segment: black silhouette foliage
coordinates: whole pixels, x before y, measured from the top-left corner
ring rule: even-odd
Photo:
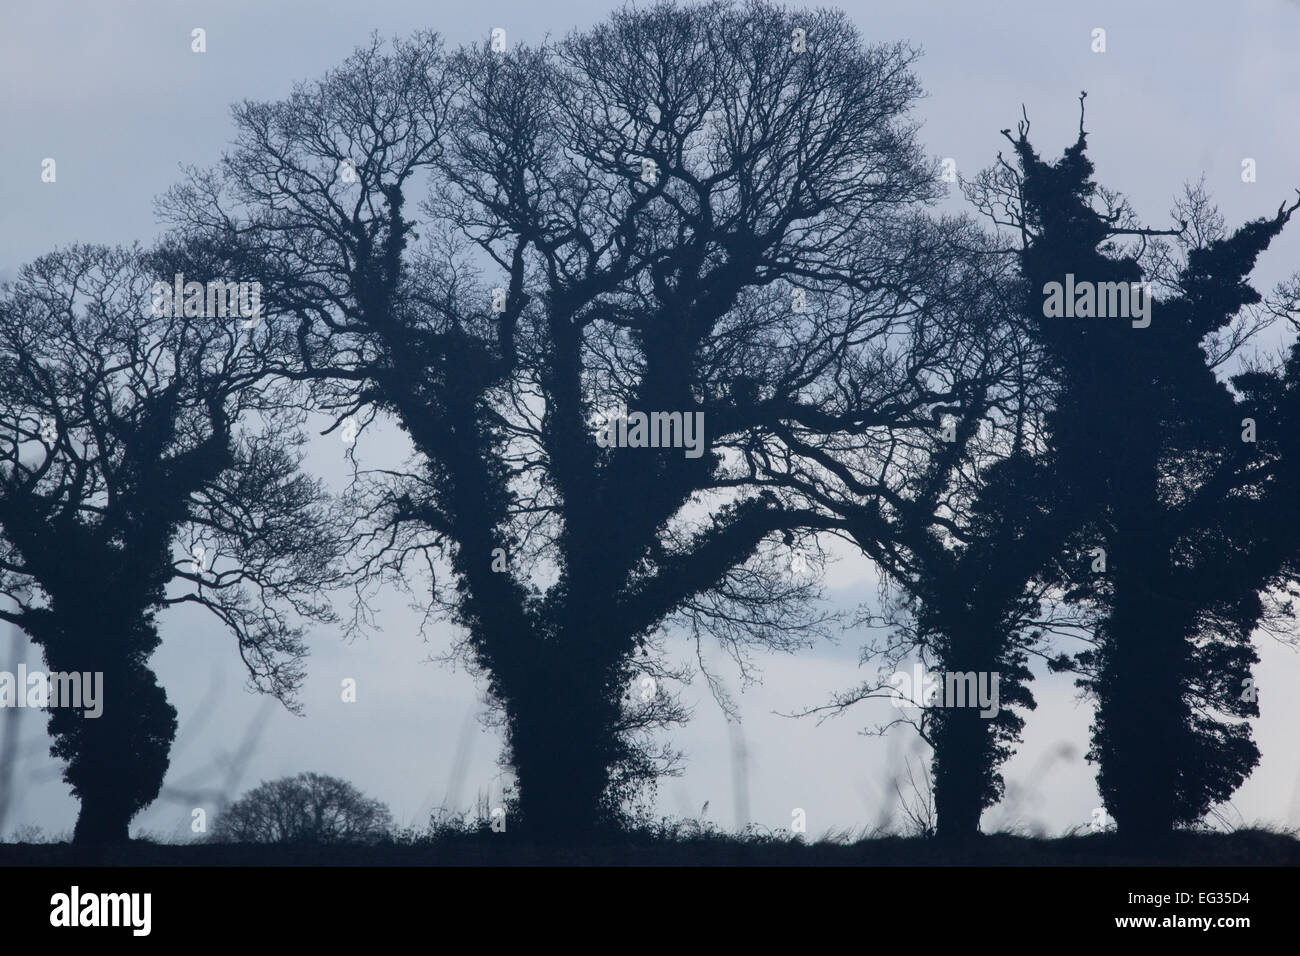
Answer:
[[[1047,421],[1061,503],[1077,508],[1081,530],[1059,567],[1066,598],[1095,614],[1095,647],[1077,656],[1084,686],[1098,700],[1090,758],[1099,763],[1098,783],[1107,806],[1123,832],[1153,834],[1196,821],[1235,791],[1260,758],[1247,721],[1259,711],[1249,692],[1250,668],[1258,659],[1250,635],[1266,614],[1261,595],[1284,577],[1286,556],[1267,526],[1287,511],[1276,488],[1277,463],[1242,436],[1248,407],[1215,373],[1217,343],[1228,341],[1243,312],[1262,300],[1247,280],[1257,258],[1297,208],[1293,205],[1227,234],[1192,245],[1151,306],[1151,327],[1135,329],[1126,318],[1041,318],[1040,333],[1060,389]],[[1142,249],[1118,245],[1123,236],[1152,236],[1156,231],[1131,229],[1121,207],[1097,208],[1096,198],[1111,199],[1094,185],[1083,132],[1057,163],[1044,163],[1030,147],[1024,123],[1014,143],[1021,168],[1026,313],[1041,310],[1045,284],[1073,274],[1076,281],[1132,283],[1152,279],[1139,259]],[[1105,548],[1106,572],[1093,574],[1090,553]],[[1287,422],[1281,412],[1263,426],[1270,431]]]

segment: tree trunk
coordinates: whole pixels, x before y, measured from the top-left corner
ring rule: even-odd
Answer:
[[[128,826],[133,813],[108,793],[81,794],[81,805],[73,835],[73,844],[78,846],[124,843],[129,839]]]
[[[935,746],[933,767],[935,808],[937,820],[936,835],[945,839],[966,839],[980,835],[979,824],[984,806],[985,779],[988,772],[990,722],[980,717],[978,709],[973,707],[949,708],[940,716],[932,738]]]
[[[573,657],[561,664],[558,653],[556,663],[533,673],[528,690],[507,700],[511,762],[518,779],[520,830],[543,841],[571,844],[589,842],[614,822],[616,808],[609,805],[608,790],[611,768],[621,752],[613,727],[618,715],[618,700],[605,697],[605,682],[575,663]]]
[[[63,775],[82,804],[74,834],[74,843],[81,845],[126,841],[129,821],[158,796],[169,764],[169,751],[177,729],[176,712],[149,668],[142,663],[100,653],[72,653],[66,644],[53,654],[47,647],[46,658],[51,670],[78,671],[85,682],[99,672],[99,716],[92,718],[84,708],[50,707],[48,729],[54,743],[50,753],[68,762]]]
[[[1186,649],[1171,609],[1162,608],[1145,589],[1129,584],[1108,625],[1101,678],[1102,693],[1097,712],[1094,745],[1100,764],[1098,784],[1107,808],[1121,833],[1132,838],[1154,837],[1170,832],[1176,824],[1179,793],[1179,754],[1189,754],[1190,716],[1181,698]]]

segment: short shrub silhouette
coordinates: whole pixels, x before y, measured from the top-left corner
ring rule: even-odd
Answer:
[[[308,772],[263,783],[230,805],[216,820],[212,838],[215,843],[332,844],[375,843],[389,834],[393,823],[389,808],[381,802],[367,797],[346,780]]]

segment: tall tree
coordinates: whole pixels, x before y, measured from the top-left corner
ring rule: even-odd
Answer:
[[[917,292],[919,276],[941,267],[942,230],[916,212],[940,190],[906,114],[918,91],[905,46],[866,48],[842,14],[716,4],[626,10],[551,47],[465,50],[445,63],[435,37],[420,35],[384,54],[376,43],[285,101],[237,108],[238,144],[219,172],[196,174],[165,201],[182,233],[232,249],[268,284],[269,321],[293,324],[300,348],[299,376],[317,383],[317,401],[340,416],[391,413],[409,436],[419,467],[384,484],[377,530],[395,567],[413,552],[444,555],[454,585],[434,592],[466,634],[465,649],[500,704],[527,827],[573,840],[616,818],[620,783],[656,772],[634,735],[674,712],[661,696],[629,709],[622,691],[669,624],[711,633],[727,645],[798,646],[819,620],[792,600],[808,590],[763,557],[781,534],[826,524],[827,514],[788,503],[789,482],[759,464],[773,456],[793,463],[832,435],[865,444],[891,427],[927,426],[930,407],[955,394],[923,373],[937,350]],[[676,416],[675,447],[645,447],[636,421],[642,415]],[[592,414],[627,409],[629,441],[598,441]],[[424,177],[435,187],[421,221],[413,218],[407,193]],[[458,235],[473,239],[478,259],[450,253]]]
[[[0,297],[0,591],[16,604],[0,616],[28,633],[52,671],[102,674],[102,713],[93,717],[66,705],[49,709],[52,754],[67,761],[64,777],[81,803],[73,841],[87,843],[126,840],[130,819],[159,794],[176,728],[176,713],[147,663],[160,641],[156,614],[169,606],[193,603],[208,609],[233,633],[254,685],[291,703],[305,651],[299,619],[327,620],[331,615],[318,590],[334,578],[331,528],[318,484],[299,472],[293,418],[282,410],[283,391],[265,380],[265,365],[276,344],[248,318],[162,313],[155,303],[172,299],[173,276],[161,276],[140,251],[78,245],[35,260]],[[169,288],[166,297],[152,295],[159,279]]]
[[[1269,474],[1243,429],[1243,406],[1215,371],[1252,325],[1250,310],[1261,298],[1247,281],[1256,259],[1288,221],[1296,205],[1194,246],[1148,301],[1141,317],[1106,315],[1100,304],[1104,290],[1120,289],[1112,304],[1134,294],[1134,284],[1152,280],[1137,248],[1118,245],[1126,237],[1150,237],[1156,231],[1131,228],[1126,207],[1094,184],[1081,119],[1078,139],[1055,164],[1042,161],[1029,144],[1027,122],[1012,141],[1019,161],[1022,205],[1016,223],[1025,238],[1022,264],[1028,287],[1026,312],[1040,311],[1040,333],[1061,386],[1048,421],[1063,501],[1079,508],[1083,531],[1072,544],[1087,557],[1066,562],[1067,599],[1091,609],[1097,618],[1094,648],[1078,656],[1083,685],[1098,700],[1090,757],[1099,763],[1098,783],[1107,806],[1124,832],[1149,835],[1200,819],[1210,806],[1229,797],[1259,760],[1247,719],[1259,713],[1253,696],[1242,693],[1257,657],[1250,636],[1265,611],[1260,596],[1285,570],[1281,548],[1263,547],[1270,518],[1258,503]],[[1064,317],[1051,306],[1051,296],[1073,284],[1078,318]]]
[[[1024,722],[1018,711],[1034,708],[1027,661],[1040,644],[1042,587],[1036,573],[1055,556],[1068,529],[1060,524],[1066,513],[1055,509],[1040,422],[1049,391],[1030,328],[1019,308],[1023,295],[1012,260],[993,238],[966,224],[948,251],[949,269],[925,291],[931,310],[948,322],[952,348],[933,363],[932,373],[964,386],[957,400],[934,407],[932,428],[899,433],[886,449],[845,455],[841,449],[820,456],[821,472],[801,474],[800,489],[810,502],[841,519],[836,530],[872,559],[900,598],[885,600],[885,615],[869,614],[887,629],[887,642],[866,648],[863,660],[880,662],[887,673],[917,655],[927,675],[936,670],[940,688],[960,691],[961,701],[922,701],[923,688],[910,687],[918,716],[901,715],[878,728],[881,734],[900,723],[912,725],[933,750],[934,795],[938,834],[945,837],[977,834],[981,812],[1002,796],[1000,765],[1011,753]],[[803,713],[842,713],[864,700],[908,696],[892,677],[868,680]],[[971,676],[987,691],[997,690],[997,704],[980,704]]]
[[[1292,210],[1225,238],[1201,191],[1191,190],[1179,207],[1190,220],[1172,234],[1187,256],[1173,263],[1159,230],[1140,229],[1120,196],[1100,190],[1104,208],[1095,211],[1083,136],[1055,168],[1039,163],[1028,176],[1027,121],[1015,141],[1023,169],[1001,162],[967,186],[975,207],[1022,238],[1022,279],[999,290],[1004,319],[972,289],[966,298],[987,320],[974,339],[973,355],[995,356],[998,329],[1017,329],[1011,364],[1016,386],[973,393],[931,448],[888,496],[823,498],[903,592],[905,611],[885,659],[917,651],[944,673],[992,672],[1000,676],[1002,702],[1031,709],[1026,655],[1046,652],[1041,629],[1055,622],[1095,627],[1095,647],[1075,658],[1055,657],[1053,666],[1082,668],[1082,684],[1100,699],[1092,757],[1102,762],[1102,793],[1127,830],[1189,822],[1232,792],[1258,757],[1245,724],[1216,720],[1212,710],[1240,718],[1255,712],[1249,634],[1266,612],[1259,598],[1294,574],[1294,541],[1275,530],[1277,516],[1291,513],[1286,371],[1242,376],[1271,434],[1266,444],[1241,443],[1235,430],[1255,408],[1234,400],[1213,374],[1268,322],[1242,278]],[[1017,739],[1024,720],[1008,709],[988,719],[971,706],[924,709],[915,726],[934,749],[934,789],[939,833],[962,836],[977,832],[980,812],[1001,796],[1000,765]],[[1112,281],[1127,291],[1142,278],[1137,250],[1116,250],[1116,236],[1152,243],[1145,260],[1174,296],[1160,303],[1166,320],[1148,340],[1142,317],[1065,319],[1044,313],[1049,282],[1102,289]],[[883,683],[868,681],[813,711],[839,711],[865,698],[888,696]],[[1170,607],[1151,603],[1144,589],[1152,581],[1164,582],[1160,599],[1192,587]],[[1161,668],[1160,720],[1146,699],[1152,668]],[[1005,430],[1002,442],[979,439],[983,417]],[[1142,520],[1165,512],[1145,550],[1136,547],[1153,529]],[[1160,563],[1169,552],[1184,554],[1173,572]],[[1175,782],[1176,768],[1184,764],[1202,770]],[[1149,764],[1166,772],[1152,782],[1143,775]],[[1139,743],[1155,727],[1157,740]]]

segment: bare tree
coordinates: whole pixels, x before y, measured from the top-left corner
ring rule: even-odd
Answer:
[[[669,626],[719,639],[739,660],[746,645],[793,650],[822,632],[824,618],[803,602],[816,588],[787,574],[780,541],[841,520],[792,500],[789,474],[830,439],[884,448],[903,430],[936,428],[934,409],[958,393],[926,369],[952,346],[923,297],[921,278],[943,268],[947,227],[921,214],[941,188],[918,148],[908,110],[918,91],[905,45],[866,48],[843,14],[717,3],[619,12],[603,25],[542,48],[468,49],[445,61],[435,37],[422,34],[384,53],[376,41],[323,79],[278,102],[237,107],[238,142],[219,170],[194,173],[162,202],[181,236],[244,262],[267,282],[268,319],[297,337],[299,365],[284,372],[314,383],[317,406],[366,423],[378,413],[399,421],[416,453],[412,470],[360,474],[373,518],[366,566],[408,573],[414,558],[452,573],[435,581],[433,605],[464,628],[463,656],[484,673],[505,725],[526,825],[571,839],[617,818],[621,789],[664,770],[644,735],[683,714],[659,682],[647,700],[623,691],[642,669],[660,667],[657,641]],[[416,219],[409,191],[427,181],[433,194]],[[616,436],[591,424],[600,414],[629,424]],[[467,235],[478,253],[456,250]]]
[[[54,755],[68,761],[64,776],[82,803],[74,836],[77,843],[126,839],[129,820],[159,794],[176,728],[176,714],[146,663],[159,642],[156,615],[166,607],[192,603],[211,611],[233,634],[254,686],[289,702],[302,674],[302,620],[328,620],[332,614],[319,589],[333,580],[334,536],[319,485],[299,472],[295,416],[284,411],[283,388],[268,381],[264,370],[275,343],[247,318],[206,316],[201,309],[162,310],[148,256],[137,251],[78,245],[43,257],[25,268],[0,300],[0,591],[17,605],[0,616],[30,634],[51,670],[102,676],[102,714],[91,716],[63,701],[49,709]]]
[[[1041,377],[1041,357],[1020,311],[1022,293],[1013,262],[996,240],[967,222],[951,231],[946,270],[925,288],[934,322],[946,331],[926,373],[954,390],[955,400],[935,409],[943,427],[902,435],[886,450],[835,445],[816,450],[817,469],[805,469],[793,479],[802,497],[841,520],[834,531],[862,549],[883,571],[881,609],[861,618],[887,635],[863,649],[863,662],[884,670],[801,714],[838,715],[867,699],[897,699],[901,691],[887,674],[912,656],[944,673],[998,675],[999,704],[995,713],[981,713],[973,698],[960,708],[929,707],[920,699],[875,730],[876,734],[907,723],[934,749],[933,794],[939,835],[977,833],[980,812],[1002,794],[1000,769],[1024,723],[1016,709],[1032,709],[1027,660],[1041,633],[1040,603],[1046,588],[1034,579],[1038,569],[1055,555],[1068,529],[1054,514],[1042,455],[1041,418],[1052,382]]]
[[[382,802],[367,797],[350,783],[338,778],[309,772],[263,783],[241,797],[220,813],[215,822],[212,837],[213,842],[294,844],[338,844],[374,842],[391,832],[391,812]]]

